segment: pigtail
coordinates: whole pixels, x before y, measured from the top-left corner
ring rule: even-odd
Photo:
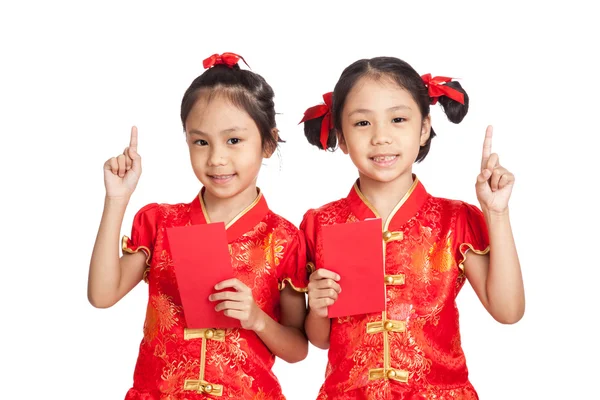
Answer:
[[[445,95],[439,97],[439,102],[441,106],[449,121],[457,124],[461,122],[467,114],[469,106],[469,98],[466,92],[462,87],[457,81],[450,81],[441,86],[446,86],[451,88],[458,92],[463,94],[463,104],[450,97]]]
[[[304,123],[304,133],[309,143],[324,150],[334,150],[337,144],[337,140],[335,132],[333,128],[331,115],[332,97],[332,93],[330,92],[323,95],[324,103],[310,108],[305,111],[304,116],[300,123]]]

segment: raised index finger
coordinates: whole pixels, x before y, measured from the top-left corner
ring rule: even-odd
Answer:
[[[136,126],[133,126],[131,130],[130,144],[129,147],[133,149],[136,153],[137,152],[138,138],[138,131]]]
[[[492,144],[493,128],[490,124],[486,129],[486,133],[483,145],[481,170],[482,169],[483,170],[486,168],[487,164],[492,152]]]

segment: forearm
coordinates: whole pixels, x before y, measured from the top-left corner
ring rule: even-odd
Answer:
[[[306,333],[309,340],[313,345],[321,349],[329,349],[331,323],[330,319],[326,317],[321,317],[309,310],[308,315],[306,319],[305,326]]]
[[[307,338],[301,330],[295,327],[285,326],[276,321],[263,311],[260,312],[263,314],[264,326],[260,329],[254,331],[274,355],[289,363],[293,363],[298,362],[306,358],[308,351],[308,345]]]
[[[88,298],[91,304],[97,307],[106,307],[114,304],[118,291],[121,276],[119,248],[120,230],[128,200],[112,200],[108,198],[105,201],[104,209],[98,233],[91,258],[88,282]]]
[[[502,322],[509,323],[517,322],[524,314],[525,303],[523,282],[520,265],[507,210],[504,214],[500,215],[485,213],[490,239],[490,254],[489,269],[486,284],[487,297],[490,310],[494,317]]]

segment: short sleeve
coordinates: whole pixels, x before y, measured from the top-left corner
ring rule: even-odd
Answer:
[[[297,230],[295,234],[290,239],[287,245],[283,259],[279,266],[278,271],[279,289],[283,290],[286,285],[290,285],[295,291],[303,293],[307,291],[308,281],[308,275],[306,267],[306,249],[304,235],[302,232]]]
[[[460,269],[464,271],[464,262],[466,259],[466,253],[470,250],[478,254],[487,254],[489,251],[489,238],[487,226],[483,214],[479,208],[467,203],[463,203],[458,212],[456,221],[455,238],[455,258]]]
[[[153,203],[145,206],[138,211],[134,218],[131,233],[131,238],[125,235],[122,239],[122,250],[124,254],[127,253],[132,254],[141,251],[145,253],[146,257],[146,263],[147,267],[144,276],[144,280],[147,281],[147,275],[154,247],[156,237],[157,227],[158,204]]]
[[[304,235],[306,245],[306,249],[307,269],[309,274],[315,271],[316,249],[316,235],[317,226],[315,222],[315,214],[314,210],[310,210],[306,212],[300,225],[300,229]]]

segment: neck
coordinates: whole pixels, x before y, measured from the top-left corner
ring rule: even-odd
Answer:
[[[223,222],[227,225],[237,216],[255,201],[258,195],[256,185],[251,185],[243,191],[229,198],[220,198],[215,196],[207,190],[204,191],[203,199],[206,211],[211,222]]]
[[[394,208],[406,194],[413,184],[413,180],[412,171],[407,171],[392,181],[386,182],[377,181],[365,176],[359,172],[359,177],[360,189],[362,193],[375,209],[384,222],[388,219],[391,213]]]

